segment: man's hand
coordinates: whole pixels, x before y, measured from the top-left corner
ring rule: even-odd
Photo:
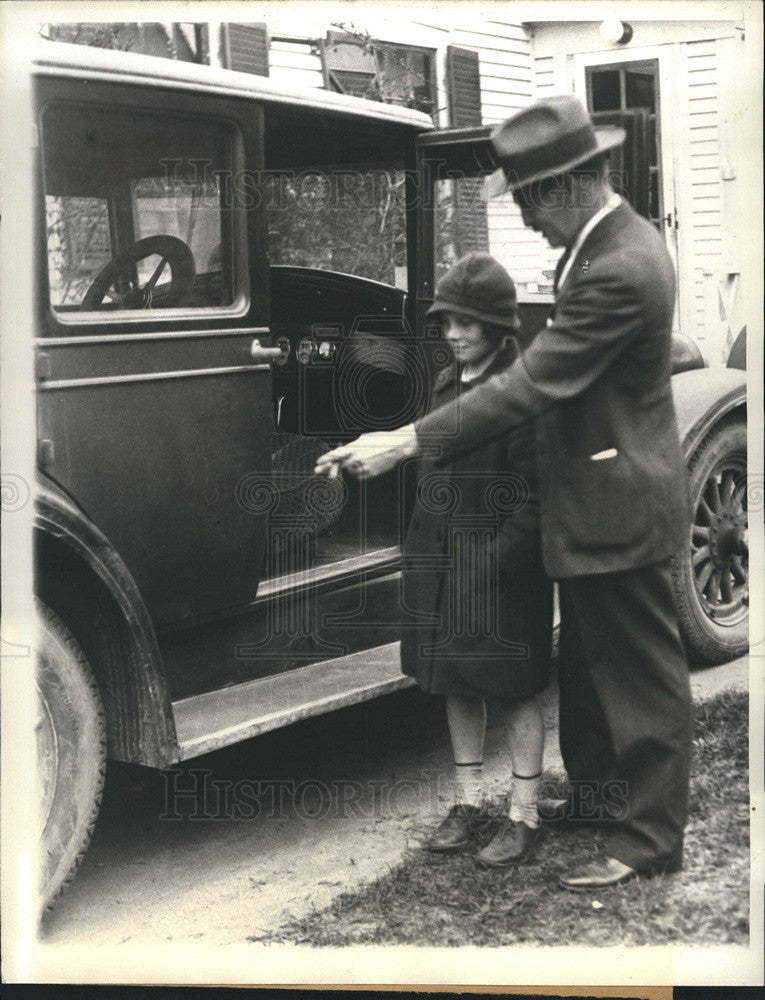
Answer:
[[[334,475],[339,466],[361,479],[373,478],[393,468],[405,458],[415,454],[417,450],[417,439],[413,424],[388,432],[375,432],[362,435],[350,444],[339,447],[323,455],[318,459],[315,469],[316,474]]]

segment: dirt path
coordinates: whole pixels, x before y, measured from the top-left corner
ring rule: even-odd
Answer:
[[[415,692],[404,692],[368,705],[348,709],[194,761],[169,778],[141,768],[114,768],[110,774],[101,820],[86,862],[66,897],[44,923],[43,940],[53,944],[119,945],[124,942],[201,941],[208,945],[238,944],[314,907],[321,908],[339,893],[394,866],[407,846],[416,842],[450,803],[449,744],[441,713]],[[693,674],[694,696],[707,697],[726,687],[747,688],[748,659]],[[487,778],[500,793],[509,771],[500,730],[489,729],[486,748]],[[560,769],[555,728],[555,693],[549,691],[543,702],[548,733],[545,767]],[[196,794],[181,794],[196,786]]]

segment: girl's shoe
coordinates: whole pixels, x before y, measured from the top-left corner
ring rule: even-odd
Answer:
[[[453,806],[424,845],[427,850],[435,852],[446,852],[459,849],[468,845],[472,836],[476,833],[486,818],[485,813],[477,806],[462,804],[458,804]]]
[[[508,818],[496,835],[477,855],[477,862],[479,866],[488,868],[497,867],[503,867],[518,863],[529,858],[540,836],[540,829],[532,828],[522,822],[512,820]]]

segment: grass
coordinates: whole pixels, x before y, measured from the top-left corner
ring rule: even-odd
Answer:
[[[747,943],[748,937],[749,833],[748,752],[748,701],[745,693],[730,691],[696,705],[693,775],[683,871],[676,874],[638,880],[593,894],[571,894],[557,889],[557,875],[564,869],[595,856],[601,846],[600,835],[585,831],[551,832],[544,837],[531,863],[500,873],[477,869],[473,850],[454,855],[433,855],[422,849],[409,851],[395,868],[357,891],[343,893],[328,907],[291,922],[276,931],[249,939],[261,942],[288,942],[321,946],[404,944],[427,946],[592,945],[626,944],[630,945]]]

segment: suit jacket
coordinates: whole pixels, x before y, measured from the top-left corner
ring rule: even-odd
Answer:
[[[540,495],[542,546],[545,569],[553,579],[626,570],[659,561],[687,542],[689,519],[688,489],[671,392],[671,331],[675,297],[674,271],[663,240],[654,227],[623,203],[599,222],[585,240],[563,286],[558,290],[552,320],[508,369],[475,388],[462,402],[458,413],[453,403],[428,414],[415,425],[421,447],[439,443],[441,460],[448,461],[534,418]]]

